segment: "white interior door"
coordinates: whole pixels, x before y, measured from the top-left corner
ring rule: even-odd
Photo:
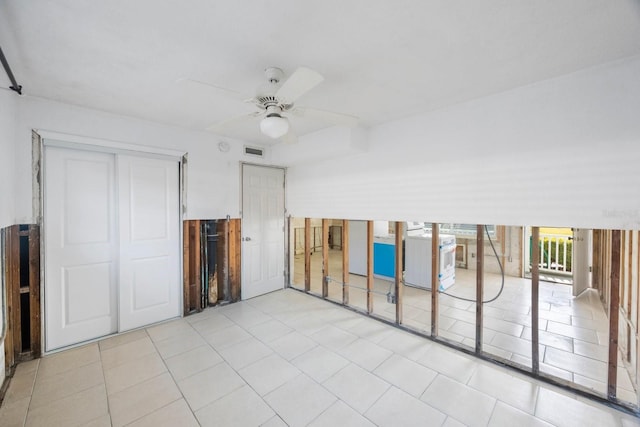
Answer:
[[[45,258],[45,347],[47,351],[113,333],[117,331],[117,240],[115,214],[115,193],[114,182],[115,160],[114,155],[52,147],[46,147],[44,172]]]
[[[119,212],[120,246],[120,288],[119,292],[120,314],[120,330],[127,330],[170,318],[180,315],[180,282],[179,259],[180,255],[178,165],[176,161],[118,155]]]
[[[284,244],[285,240],[284,225],[285,212],[284,201],[284,169],[247,165],[243,165],[242,232],[242,273],[241,298],[246,299],[284,288]]]

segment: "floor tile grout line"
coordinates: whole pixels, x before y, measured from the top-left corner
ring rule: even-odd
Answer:
[[[97,346],[100,364],[101,365],[102,377],[104,388],[106,403],[107,409],[107,413],[109,417],[110,424],[113,425],[113,421],[111,415],[111,407],[109,398],[109,394],[107,388],[106,378],[104,364],[103,366],[102,353],[99,343],[98,342]]]
[[[33,378],[33,382],[31,386],[31,389],[29,397],[29,402],[27,406],[27,410],[24,416],[23,422],[23,426],[27,426],[26,425],[28,418],[29,413],[31,410],[32,399],[36,381],[38,373],[40,369],[41,363],[41,359],[38,359],[37,367],[36,367]],[[14,372],[14,377],[15,375],[15,370]]]

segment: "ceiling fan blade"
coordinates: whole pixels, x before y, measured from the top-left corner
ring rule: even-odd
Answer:
[[[259,111],[231,118],[227,120],[208,126],[206,130],[214,132],[220,132],[226,129],[234,128],[235,126],[250,122],[253,118],[258,117],[263,113]]]
[[[333,112],[313,108],[301,107],[296,107],[289,112],[298,116],[339,125],[355,126],[359,123],[359,118],[355,116]]]
[[[315,71],[305,67],[300,67],[286,80],[278,90],[276,94],[277,98],[281,99],[286,103],[292,103],[323,81],[324,77]]]

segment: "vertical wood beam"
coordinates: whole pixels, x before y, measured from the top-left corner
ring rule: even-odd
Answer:
[[[621,268],[620,275],[620,297],[619,301],[620,307],[625,307],[625,303],[627,296],[626,292],[625,279],[625,272],[624,268]],[[621,261],[621,267],[624,266],[624,254],[626,247],[626,232],[622,230],[621,235],[621,258],[620,263]]]
[[[629,236],[628,241],[628,255],[627,272],[628,282],[627,284],[628,298],[626,302],[626,312],[630,321],[631,319],[632,306],[633,294],[633,258],[634,252],[633,248],[634,242],[634,231],[628,231]],[[632,348],[629,344],[628,349]]]
[[[201,223],[200,220],[193,220],[191,223],[191,231],[193,234],[193,246],[190,252],[191,254],[193,266],[190,290],[190,310],[200,310],[201,301],[200,300],[202,284],[201,257],[201,247],[202,249],[200,227]]]
[[[476,233],[476,312],[476,324],[475,349],[476,353],[482,353],[483,333],[483,302],[484,294],[483,290],[484,286],[484,226],[479,224],[478,223]]]
[[[291,287],[292,277],[291,273],[292,271],[292,258],[295,254],[295,232],[292,240],[292,230],[294,230],[292,226],[292,218],[289,214],[286,219],[286,240],[285,271],[285,288]]]
[[[373,274],[374,268],[374,224],[372,220],[368,220],[367,223],[367,311],[370,315],[373,311],[373,298],[374,278]]]
[[[224,219],[226,220],[218,221],[217,232],[219,236],[217,244],[217,259],[216,266],[218,289],[218,300],[221,301],[223,300],[230,301],[229,276],[228,272],[229,270],[229,260],[228,241],[229,219]]]
[[[531,261],[532,265],[531,280],[531,292],[532,340],[532,371],[536,376],[539,372],[539,268],[540,260],[539,237],[539,227],[532,227],[532,241],[531,245],[532,251]]]
[[[432,223],[432,246],[431,251],[432,257],[431,262],[432,266],[431,271],[431,336],[435,337],[438,336],[439,303],[438,296],[438,284],[439,262],[439,227],[437,223]]]
[[[343,285],[342,290],[342,299],[344,306],[349,304],[349,220],[343,220],[342,223],[342,280]]]
[[[190,225],[188,220],[184,220],[183,223],[183,315],[187,315],[189,312],[189,296],[190,276],[191,272],[190,253]]]
[[[403,222],[397,220],[395,223],[395,282],[396,324],[403,324],[403,296],[404,288],[402,279],[404,270],[403,261]]]
[[[620,278],[621,256],[621,234],[620,230],[612,230],[611,237],[611,265],[609,319],[609,342],[607,394],[609,399],[616,399],[617,377],[618,334],[619,309],[620,301]]]
[[[327,299],[328,295],[328,288],[329,266],[329,220],[323,218],[321,223],[322,227],[322,297]]]
[[[29,290],[30,330],[30,345],[31,355],[35,358],[40,357],[41,351],[41,334],[40,303],[40,233],[38,225],[29,225],[28,245],[29,267],[28,277],[29,275]]]
[[[524,255],[523,251],[526,250],[523,242],[524,227],[518,227],[517,229],[518,241],[518,248],[521,248],[520,258],[521,262],[518,262],[518,277],[524,277],[523,264],[522,259],[526,259]]]
[[[3,274],[5,274],[6,298],[7,296],[6,305],[7,303],[6,311],[7,317],[5,320],[7,326],[4,344],[5,360],[5,365],[7,368],[13,366],[15,362],[15,342],[13,338],[14,334],[14,314],[13,281],[13,245],[14,235],[13,226],[3,229],[6,268]]]
[[[9,266],[10,274],[10,281],[7,288],[8,298],[12,303],[11,310],[13,314],[12,320],[13,338],[13,353],[12,358],[15,364],[22,349],[21,323],[20,278],[20,235],[19,225],[14,225],[10,227],[11,245],[9,248],[9,252],[11,259]]]
[[[304,280],[305,292],[309,292],[311,283],[311,222],[310,218],[305,218],[304,225],[304,233],[305,237],[304,250],[304,263],[305,267]]]
[[[229,220],[229,234],[228,239],[229,261],[228,269],[230,301],[235,303],[241,299],[241,219],[237,218]]]

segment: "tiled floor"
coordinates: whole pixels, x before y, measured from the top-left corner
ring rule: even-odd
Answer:
[[[482,426],[551,425],[574,426],[640,426],[639,419],[461,353],[295,290],[283,290],[247,301],[206,310],[201,313],[54,354],[18,366],[0,411],[1,426],[199,426],[363,426],[368,425],[391,426]]]
[[[570,285],[540,281],[539,329],[541,372],[569,381],[604,395],[606,390],[609,321],[596,292],[591,289],[574,299]],[[491,355],[518,363],[524,368],[531,367],[531,280],[506,276],[503,291],[497,299],[484,305],[483,350]],[[472,349],[475,347],[475,303],[458,299],[440,293],[439,336]],[[431,291],[405,286],[403,301],[403,325],[430,334],[431,322]],[[386,293],[392,290],[392,282],[376,278],[374,282],[374,314],[395,321],[395,305],[387,300]],[[475,300],[476,284],[476,270],[456,269],[456,283],[446,293]],[[334,279],[329,285],[329,298],[340,302],[342,297],[342,268],[341,251],[333,249],[330,253],[329,274]],[[621,358],[619,361],[617,394],[619,399],[636,404],[637,396]],[[366,311],[366,278],[350,274],[350,305]],[[320,295],[322,274],[321,253],[311,256],[311,291]],[[484,273],[485,301],[499,294],[501,283],[501,275]],[[294,282],[299,287],[303,285],[304,258],[296,255],[294,266]]]

